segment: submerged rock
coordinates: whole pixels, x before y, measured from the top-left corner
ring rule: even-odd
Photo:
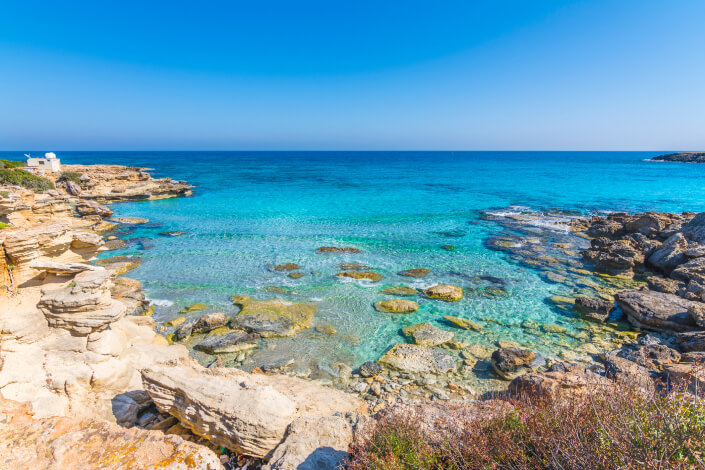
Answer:
[[[341,270],[346,271],[359,271],[370,270],[369,266],[359,263],[341,263],[338,265]]]
[[[431,273],[431,270],[426,268],[415,268],[411,269],[405,270],[398,273],[399,275],[407,277],[420,278],[424,277]]]
[[[149,222],[149,219],[141,217],[116,217],[112,219],[112,220],[119,223],[133,225],[141,224],[145,224]]]
[[[290,272],[289,274],[288,272],[288,277],[294,279],[299,279],[305,276],[305,274],[300,272]]]
[[[95,261],[95,264],[102,266],[111,271],[116,275],[119,276],[135,269],[141,265],[141,259],[133,256],[114,256],[116,257],[105,258]]]
[[[189,232],[183,231],[162,231],[164,232],[159,232],[158,235],[168,237],[175,237],[184,235]]]
[[[483,327],[480,324],[468,319],[464,319],[454,316],[447,315],[442,318],[456,327],[467,330],[481,331]]]
[[[424,290],[423,292],[428,298],[451,302],[460,301],[463,297],[463,289],[457,286],[448,284],[439,284]]]
[[[359,249],[351,247],[345,247],[323,246],[325,247],[320,247],[315,251],[318,253],[360,253],[363,251]]]
[[[375,302],[374,306],[377,311],[389,313],[412,313],[418,311],[418,303],[414,301],[401,299],[391,299],[387,300]]]
[[[442,330],[427,322],[423,323],[404,327],[401,332],[406,336],[411,337],[415,344],[425,346],[433,347],[447,342],[452,340],[455,335],[451,332]]]
[[[294,271],[300,269],[300,265],[293,263],[286,263],[284,264],[280,264],[275,266],[274,269],[277,271]]]
[[[369,271],[344,271],[335,275],[338,277],[344,277],[359,280],[369,280],[373,282],[379,282],[383,277],[381,274]]]
[[[494,370],[500,377],[506,380],[511,380],[518,376],[531,370],[531,364],[535,361],[536,357],[535,353],[527,349],[523,349],[515,347],[504,347],[493,352],[491,358],[491,363]]]
[[[232,319],[231,324],[234,328],[242,328],[248,331],[257,333],[264,337],[278,337],[294,336],[298,330],[311,328],[315,312],[318,308],[316,304],[290,302],[278,299],[260,301],[244,296],[233,296],[232,300],[235,305],[241,307],[240,313]]]
[[[412,296],[417,295],[417,290],[413,288],[405,286],[391,286],[382,290],[381,292],[386,295]]]
[[[378,362],[391,368],[405,372],[441,374],[446,373],[456,367],[455,360],[447,354],[438,350],[423,346],[402,343],[398,343],[389,351],[382,356]]]
[[[242,330],[234,330],[230,332],[222,335],[209,335],[206,339],[195,346],[195,349],[211,354],[215,354],[239,352],[257,347],[260,336],[256,333],[248,333]]]
[[[183,426],[208,439],[214,444],[244,454],[256,457],[269,457],[285,436],[288,426],[301,416],[317,417],[331,416],[336,413],[365,412],[365,402],[351,395],[304,380],[279,374],[270,375],[250,374],[234,368],[222,368],[206,369],[189,360],[177,364],[152,367],[142,371],[144,387],[160,410],[176,417]]]

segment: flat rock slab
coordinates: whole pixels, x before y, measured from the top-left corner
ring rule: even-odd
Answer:
[[[440,374],[445,373],[456,367],[455,360],[449,355],[439,350],[433,349],[428,347],[403,343],[399,343],[381,357],[378,362],[388,367],[406,372],[419,373],[429,373]]]
[[[408,326],[402,329],[403,334],[411,338],[417,345],[433,347],[447,342],[452,340],[454,336],[454,333],[440,329],[430,323],[426,322],[424,323]]]
[[[658,331],[689,331],[697,328],[695,321],[688,312],[690,306],[699,303],[683,299],[675,295],[661,292],[630,290],[620,292],[615,296],[618,306],[627,316],[629,321],[636,327]]]
[[[399,299],[391,299],[387,300],[375,302],[374,307],[377,311],[389,313],[412,313],[417,311],[419,307],[417,302],[409,300]]]
[[[316,304],[306,303],[296,303],[278,299],[273,299],[261,301],[244,296],[232,296],[232,302],[241,308],[239,314],[231,320],[232,328],[239,328],[256,333],[263,337],[285,337],[294,336],[298,330],[311,328],[314,316],[318,308]]]
[[[65,276],[76,274],[84,271],[95,270],[104,270],[104,268],[81,263],[61,263],[46,261],[36,261],[31,263],[29,267],[40,271],[44,271],[48,273],[59,275],[67,275]]]
[[[143,386],[160,410],[176,417],[183,426],[219,445],[240,453],[257,457],[269,456],[284,438],[287,428],[293,421],[302,416],[325,417],[340,413],[367,411],[365,402],[349,394],[308,381],[284,375],[249,374],[238,369],[228,368],[205,369],[193,361],[184,361],[171,365],[158,366],[142,370]]]
[[[257,333],[250,333],[240,330],[235,330],[223,335],[209,335],[206,339],[195,346],[195,349],[211,354],[231,353],[256,348],[260,337]]]

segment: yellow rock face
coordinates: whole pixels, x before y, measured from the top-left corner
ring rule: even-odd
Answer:
[[[377,311],[389,313],[412,313],[418,311],[418,306],[417,302],[408,300],[400,299],[391,299],[389,300],[379,301],[374,304],[374,306]]]

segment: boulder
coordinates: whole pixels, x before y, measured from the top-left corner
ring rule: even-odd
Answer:
[[[663,344],[654,343],[623,348],[609,352],[606,357],[612,357],[616,356],[636,363],[641,366],[654,371],[660,370],[666,365],[679,362],[682,356],[675,350]]]
[[[242,330],[235,330],[221,335],[209,335],[206,339],[195,346],[195,349],[211,354],[215,354],[239,352],[257,347],[260,336],[256,333],[248,333]]]
[[[685,263],[689,259],[685,252],[688,247],[688,242],[682,234],[676,233],[670,237],[658,248],[650,255],[647,261],[649,265],[655,267],[668,275],[679,265]]]
[[[661,276],[649,276],[647,279],[647,285],[649,290],[671,294],[676,294],[685,287],[684,283],[673,279],[660,277]]]
[[[705,331],[695,331],[691,332],[687,332],[681,333],[676,335],[676,340],[679,346],[682,350],[690,352],[705,351]]]
[[[628,290],[617,293],[615,297],[618,306],[627,316],[630,323],[636,327],[658,331],[688,331],[696,328],[695,320],[688,314],[688,308],[695,303],[674,295],[651,291]]]
[[[418,303],[414,301],[407,300],[401,299],[391,299],[387,300],[375,302],[374,307],[377,311],[391,313],[412,313],[418,311]]]
[[[527,349],[523,349],[515,347],[507,347],[495,350],[492,354],[491,359],[492,368],[500,377],[506,380],[511,380],[524,373],[531,371],[531,365],[536,359],[535,353]]]
[[[689,306],[688,311],[689,314],[698,327],[705,329],[705,304],[693,304]]]
[[[594,393],[597,389],[606,387],[610,384],[605,378],[578,365],[562,363],[556,363],[547,372],[537,373],[528,373],[516,377],[509,383],[508,390],[510,394],[520,398],[530,397],[536,399],[545,399],[552,400],[559,398],[585,396]]]
[[[431,273],[431,270],[426,268],[415,268],[411,269],[405,270],[398,273],[399,275],[407,277],[420,278],[424,277]]]
[[[225,313],[219,312],[217,313],[212,313],[201,316],[195,322],[192,328],[192,334],[206,333],[223,326],[227,325],[230,319]]]
[[[353,427],[354,422],[341,416],[314,417],[306,416],[298,418],[289,425],[283,442],[276,447],[268,463],[264,466],[262,470],[325,470],[342,468],[348,457],[348,450],[353,440]]]
[[[423,346],[402,343],[398,343],[390,350],[381,357],[378,362],[391,368],[405,372],[442,374],[456,368],[455,359],[442,351]]]
[[[370,361],[363,363],[359,368],[359,374],[363,377],[367,378],[368,377],[372,377],[381,374],[383,370],[382,366],[377,363]]]
[[[691,282],[695,282],[699,284],[705,284],[705,257],[701,258],[696,258],[680,265],[671,272],[671,277],[678,280],[688,283]]]
[[[423,323],[404,327],[401,332],[406,336],[411,338],[416,345],[432,347],[451,341],[455,335],[451,332],[442,330],[427,322]]]
[[[423,290],[423,293],[429,298],[451,302],[460,301],[463,297],[463,291],[460,287],[448,284],[439,284]]]
[[[680,387],[689,391],[695,395],[701,398],[705,395],[705,366],[701,363],[681,363],[677,364],[670,364],[664,368],[666,376],[671,386]]]
[[[660,213],[653,213],[647,212],[642,214],[635,219],[625,223],[625,229],[627,233],[639,233],[648,236],[654,236],[663,230],[674,221],[674,217],[670,214]]]
[[[142,371],[144,387],[160,410],[176,417],[183,426],[219,445],[240,453],[256,457],[269,457],[283,439],[290,424],[300,417],[307,416],[315,418],[332,416],[336,413],[364,412],[366,407],[364,401],[340,391],[297,378],[276,374],[272,375],[250,374],[234,368],[222,368],[206,369],[191,361],[183,361],[176,364],[152,367]]]
[[[606,359],[605,364],[605,377],[628,386],[632,386],[644,391],[652,391],[654,388],[654,382],[648,369],[636,363],[624,358],[617,356],[613,356]]]
[[[705,212],[696,215],[687,223],[683,225],[681,233],[690,241],[696,242],[698,244],[705,244]]]
[[[633,269],[638,266],[643,264],[644,260],[644,255],[640,249],[632,239],[622,239],[614,241],[604,238],[598,238],[591,241],[591,249],[587,250],[582,253],[583,258],[589,263],[595,265],[595,270],[613,275],[628,275],[633,274]]]
[[[579,296],[575,298],[574,308],[583,318],[600,322],[603,322],[607,320],[612,312],[616,309],[614,302],[610,302],[605,300],[583,296]]]
[[[258,334],[263,337],[281,337],[294,336],[298,330],[311,328],[316,310],[318,305],[309,303],[297,303],[276,299],[260,301],[244,296],[234,296],[232,299],[235,305],[241,307],[241,311],[232,319],[231,324],[233,328],[241,328]]]

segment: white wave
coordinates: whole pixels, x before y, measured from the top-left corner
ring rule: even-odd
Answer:
[[[168,307],[173,306],[174,302],[164,299],[149,299],[150,303],[151,304],[163,307]]]

